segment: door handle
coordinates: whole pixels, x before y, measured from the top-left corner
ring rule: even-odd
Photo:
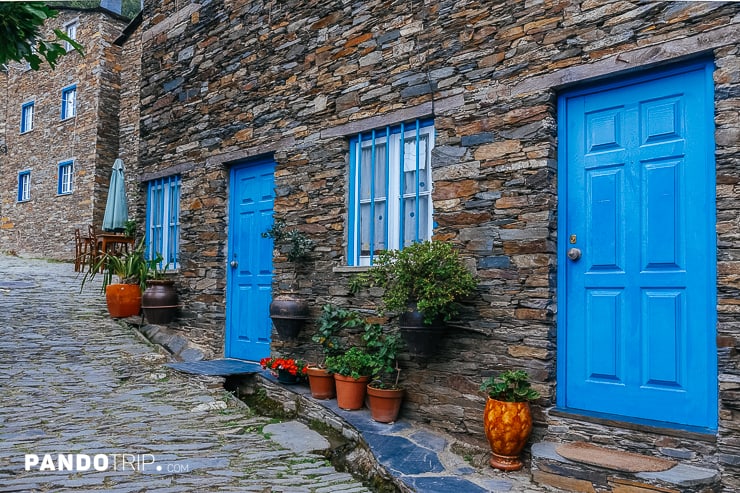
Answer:
[[[232,260],[230,263],[230,265],[233,269],[234,268],[238,267],[238,262],[236,260]]]
[[[582,255],[581,249],[577,248],[570,248],[567,252],[567,257],[573,261],[576,261],[580,259]]]

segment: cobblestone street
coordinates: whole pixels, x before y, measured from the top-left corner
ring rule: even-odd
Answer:
[[[352,493],[369,491],[347,473],[339,473],[321,455],[291,452],[272,441],[262,429],[271,419],[254,415],[211,380],[182,375],[162,366],[167,358],[107,314],[103,297],[96,285],[79,292],[81,276],[73,272],[73,265],[0,256],[0,319],[3,332],[0,348],[0,380],[3,401],[0,410],[0,492],[71,491],[142,492],[206,492],[210,491]],[[59,454],[80,463],[80,471],[59,462]]]

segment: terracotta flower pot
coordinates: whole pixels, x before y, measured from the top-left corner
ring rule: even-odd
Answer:
[[[363,376],[357,379],[347,376],[334,374],[335,382],[336,386],[337,402],[338,407],[345,410],[354,410],[361,409],[364,404],[367,388],[367,384],[370,380],[370,376]]]
[[[333,375],[323,368],[313,367],[309,367],[307,371],[311,393],[313,398],[323,400],[334,398],[336,394],[335,380]]]
[[[109,284],[106,288],[106,301],[111,318],[119,318],[139,315],[141,308],[141,287],[137,284]]]
[[[484,412],[484,429],[492,451],[491,466],[504,471],[515,471],[522,468],[523,464],[519,456],[527,442],[532,429],[532,418],[528,402],[505,402],[488,398]]]
[[[391,423],[396,421],[399,413],[404,393],[404,389],[381,389],[368,386],[367,390],[369,405],[371,412],[372,420],[383,423]]]

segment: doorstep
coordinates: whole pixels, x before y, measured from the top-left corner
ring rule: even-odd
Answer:
[[[706,493],[719,491],[720,475],[716,470],[685,463],[675,460],[668,460],[577,442],[570,444],[551,442],[534,443],[531,450],[533,479],[539,483],[572,491],[587,493],[600,492],[627,493]],[[588,451],[587,458],[571,452],[579,447]]]
[[[532,484],[528,471],[503,473],[492,469],[477,469],[451,450],[454,440],[437,432],[402,419],[390,424],[379,423],[372,420],[369,409],[349,411],[338,408],[336,399],[322,400],[313,399],[307,385],[283,385],[267,371],[251,376],[240,377],[246,385],[253,384],[264,390],[271,400],[281,404],[287,413],[296,413],[298,418],[309,423],[315,421],[328,425],[348,440],[368,449],[375,462],[375,470],[364,473],[370,476],[376,475],[394,483],[399,491],[426,493],[485,493],[512,492],[521,493],[546,491]]]

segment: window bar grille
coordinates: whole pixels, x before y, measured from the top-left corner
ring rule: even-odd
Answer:
[[[386,129],[385,154],[385,185],[384,222],[384,246],[386,250],[390,249],[389,242],[389,207],[390,185],[390,151],[391,129],[389,125]]]
[[[400,179],[399,184],[399,219],[400,217],[399,226],[399,244],[398,248],[399,250],[404,248],[405,240],[405,224],[406,220],[405,213],[405,202],[404,198],[405,182],[404,178],[405,168],[405,138],[405,126],[402,121],[400,128],[400,142],[399,151],[400,155],[399,166]]]
[[[179,196],[180,180],[178,176],[175,176],[171,187],[170,188],[170,214],[169,223],[170,223],[168,243],[168,258],[164,259],[165,265],[170,262],[173,267],[177,265],[177,261],[178,225],[177,221],[179,217],[179,213],[178,209],[179,205]]]
[[[373,265],[375,233],[375,181],[376,151],[376,133],[374,129],[371,134],[371,152],[370,175],[370,209],[368,229],[369,229],[369,251],[370,265]]]
[[[355,234],[356,254],[357,263],[359,266],[359,260],[362,255],[362,241],[361,206],[362,198],[361,194],[362,178],[362,142],[363,144],[362,134],[359,134],[358,137],[356,161],[356,185],[355,187],[357,203],[356,212],[357,216],[357,225]]]
[[[419,242],[420,222],[420,151],[420,123],[418,119],[416,121],[415,155],[416,159],[415,167],[416,165],[415,182],[415,236],[414,241]]]

